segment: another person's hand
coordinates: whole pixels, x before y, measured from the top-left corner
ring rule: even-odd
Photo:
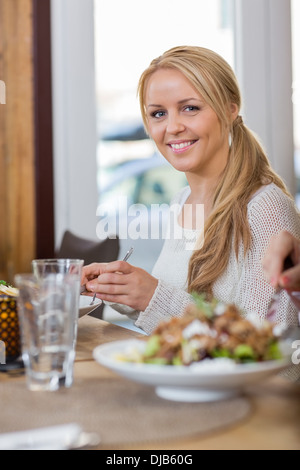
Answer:
[[[291,292],[294,291],[300,291],[300,240],[297,239],[287,231],[282,231],[271,239],[270,243],[263,260],[263,266],[265,274],[272,286],[276,288],[281,287]],[[293,263],[294,267],[285,270],[284,265],[285,259],[289,256]]]
[[[94,263],[83,267],[82,274],[81,284],[86,285],[86,289],[93,293],[97,293],[97,296],[104,301],[123,304],[139,311],[144,311],[148,305],[153,295],[158,284],[158,280],[142,269],[135,267],[124,261],[115,261],[110,263]]]

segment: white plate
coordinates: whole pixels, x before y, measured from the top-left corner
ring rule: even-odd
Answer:
[[[91,302],[93,297],[84,295],[80,295],[79,310],[79,318],[80,318],[96,309],[102,302],[101,300],[96,298],[93,305],[90,305]]]
[[[227,359],[216,359],[209,361],[204,361],[191,366],[165,366],[146,364],[122,362],[115,357],[119,354],[125,354],[133,348],[143,349],[146,343],[141,340],[127,340],[113,342],[101,345],[95,348],[93,354],[96,361],[101,364],[128,379],[154,387],[157,395],[163,398],[177,401],[196,402],[222,400],[241,393],[244,387],[251,384],[262,380],[281,371],[290,364],[290,360],[271,361],[249,364],[237,364]]]

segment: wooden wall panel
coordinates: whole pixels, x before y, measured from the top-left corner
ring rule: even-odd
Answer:
[[[6,105],[0,105],[0,278],[12,282],[14,274],[18,272],[26,272],[31,270],[30,262],[35,256],[36,239],[35,214],[34,128],[33,77],[33,45],[32,0],[0,0],[0,79],[6,83]]]

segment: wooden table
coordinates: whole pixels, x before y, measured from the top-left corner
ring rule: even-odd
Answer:
[[[257,385],[249,390],[249,396],[254,406],[252,415],[244,422],[224,431],[217,432],[207,437],[194,437],[168,444],[168,449],[286,449],[300,450],[300,386],[292,384],[282,378],[276,377],[267,381],[262,385]],[[86,376],[97,374],[108,376],[114,374],[92,360],[92,351],[98,344],[111,341],[139,337],[140,335],[136,332],[86,316],[81,319],[79,323],[78,349],[75,367],[75,375]],[[155,444],[155,449],[167,449],[163,443],[159,447]],[[135,449],[140,448],[135,445]]]
[[[248,397],[253,406],[253,411],[246,420],[223,430],[214,432],[208,435],[196,436],[165,443],[143,446],[136,445],[133,447],[127,446],[123,449],[181,450],[240,449],[267,449],[300,450],[300,386],[291,383],[280,377],[274,377],[261,384],[253,386],[247,391]],[[95,362],[92,355],[93,350],[97,345],[107,342],[118,340],[142,337],[139,333],[106,322],[89,316],[85,316],[79,320],[77,352],[73,379],[82,381],[96,377],[100,377],[104,379],[125,380]],[[3,380],[24,380],[24,378],[10,378]]]

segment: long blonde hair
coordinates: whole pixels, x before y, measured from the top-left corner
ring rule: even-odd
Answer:
[[[198,47],[183,46],[173,48],[154,60],[141,76],[138,88],[142,116],[146,130],[148,131],[148,123],[145,105],[145,94],[149,78],[160,68],[169,68],[179,70],[190,82],[206,102],[215,112],[219,119],[223,132],[229,131],[231,136],[231,143],[227,164],[214,193],[213,208],[204,226],[204,242],[201,249],[196,249],[190,259],[188,278],[189,291],[204,292],[211,297],[213,284],[226,268],[233,246],[237,257],[240,244],[243,244],[245,254],[251,246],[251,235],[247,215],[247,205],[253,194],[262,186],[273,182],[287,194],[291,197],[284,183],[272,169],[265,153],[257,138],[244,123],[239,115],[232,124],[230,109],[234,103],[240,111],[241,105],[241,95],[235,74],[229,64],[220,56],[209,49]]]

